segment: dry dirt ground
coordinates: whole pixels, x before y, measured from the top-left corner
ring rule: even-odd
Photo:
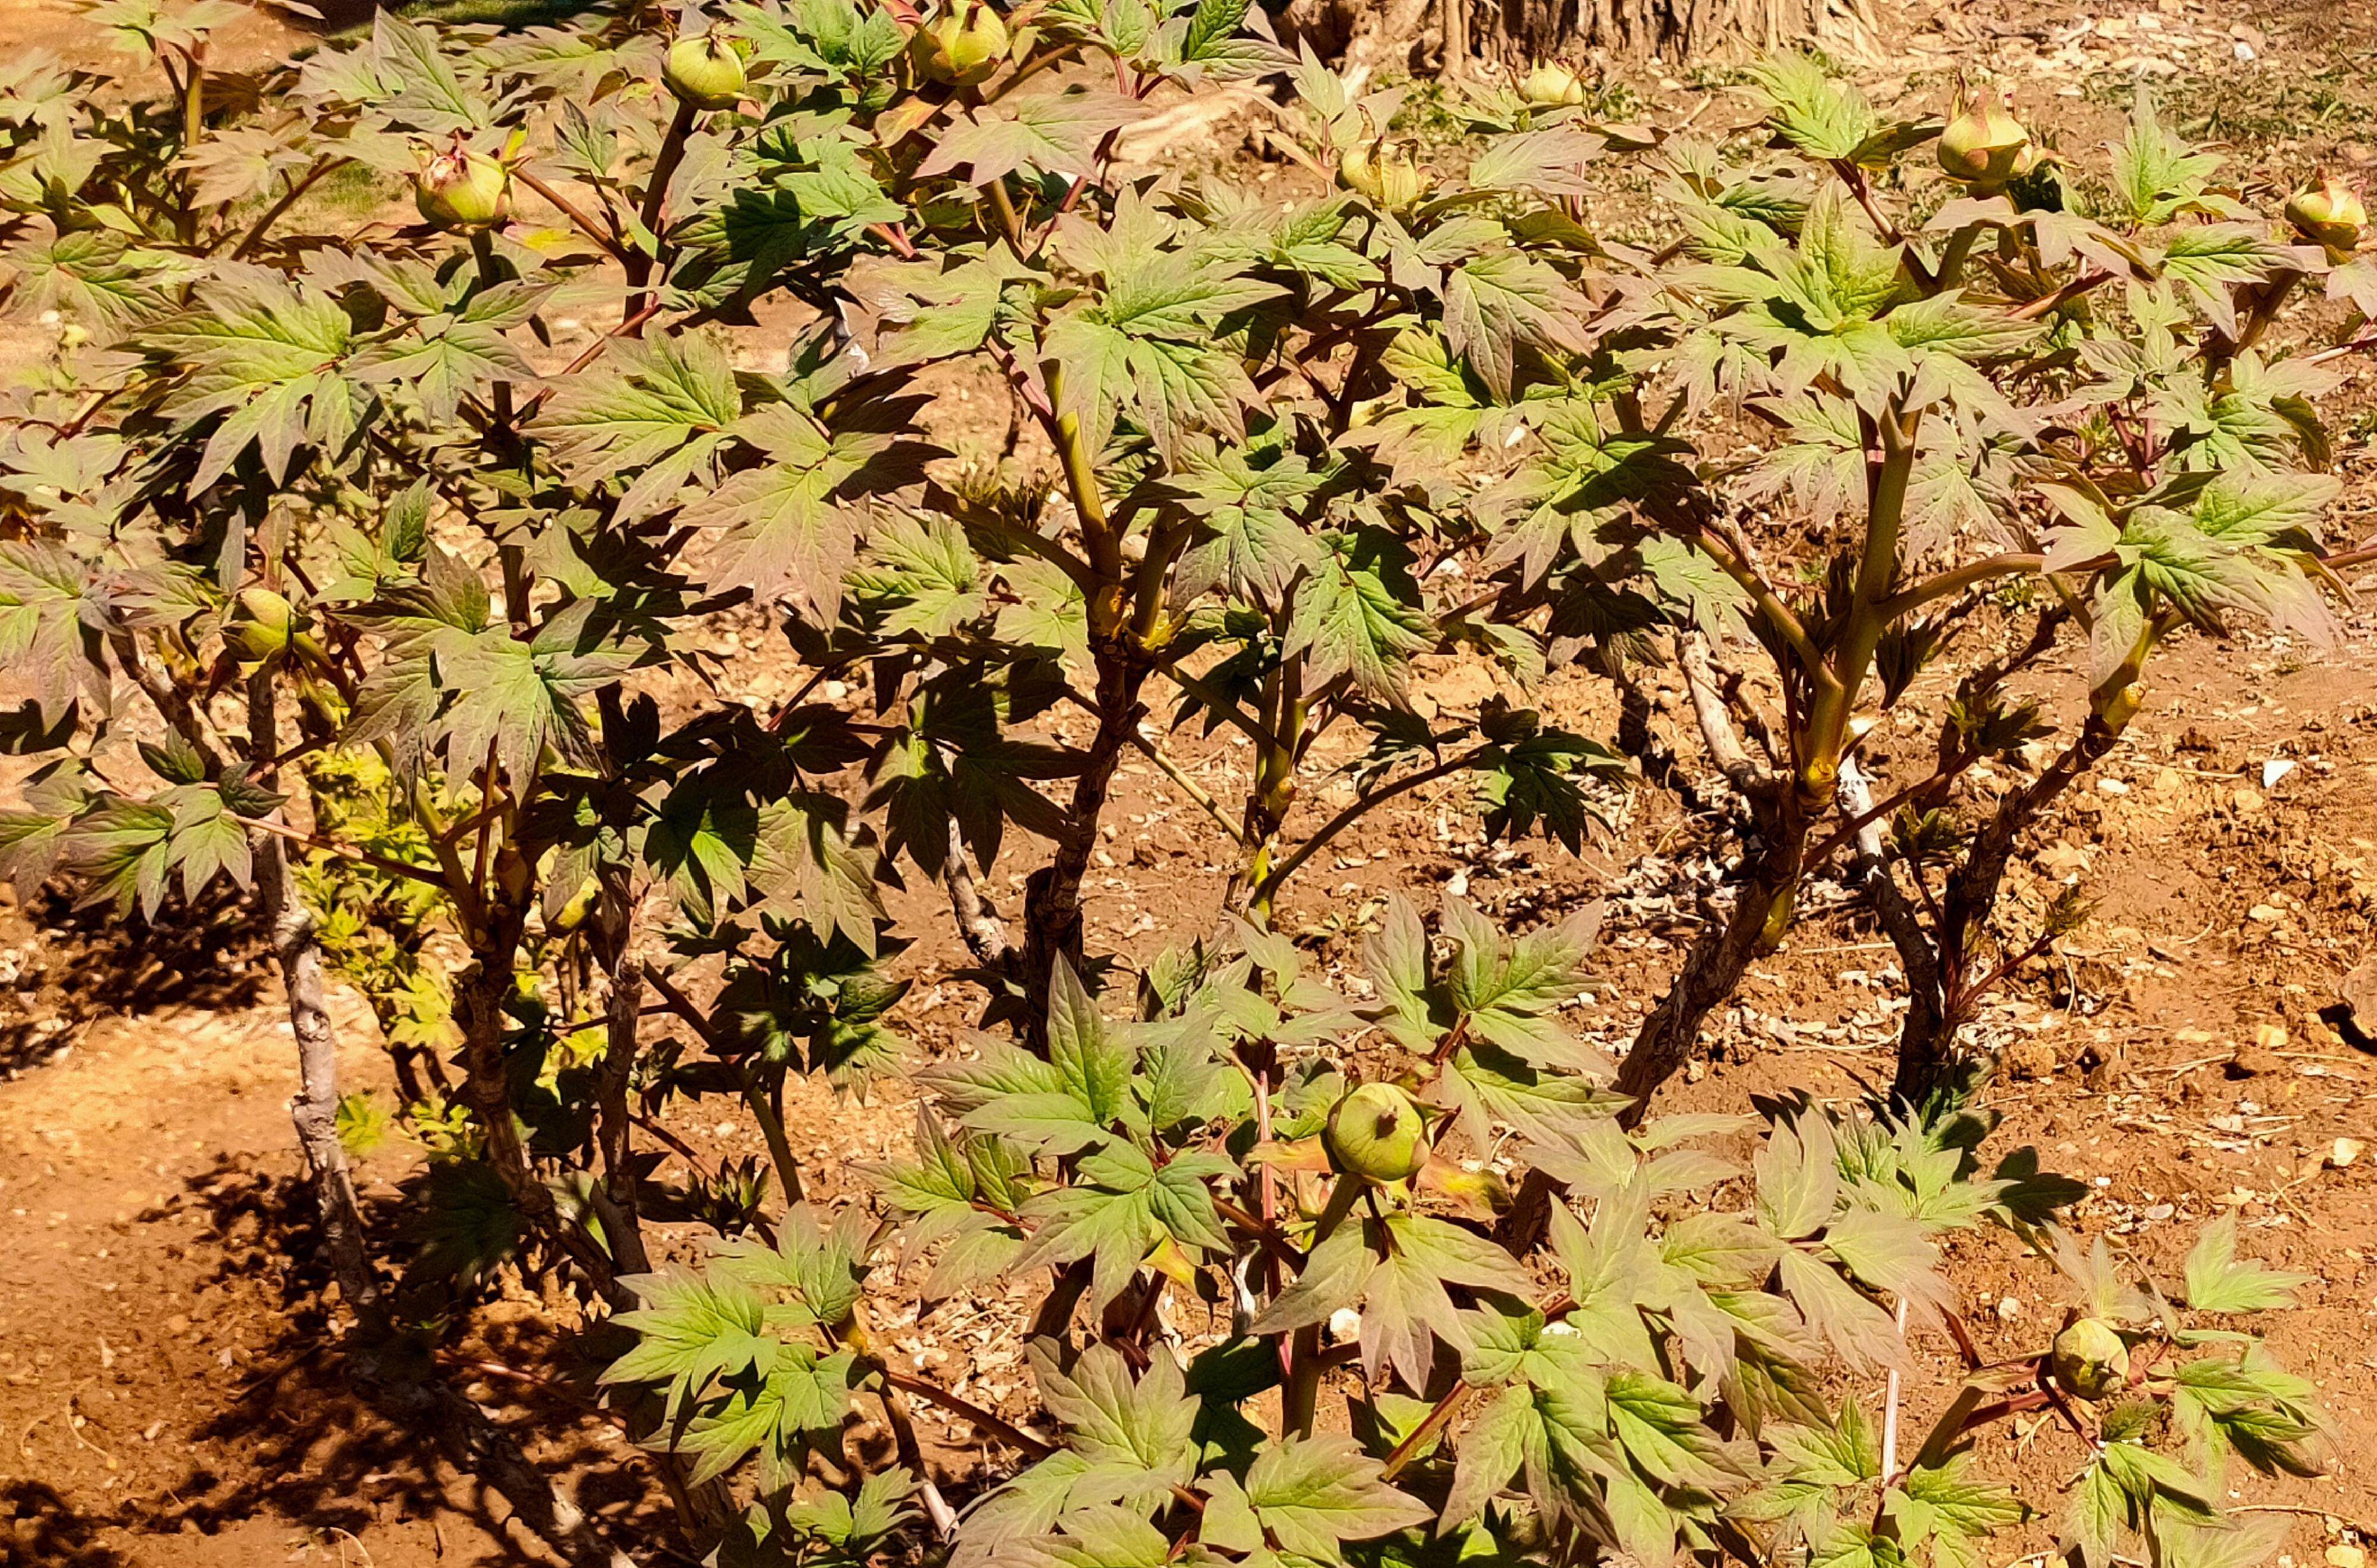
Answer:
[[[0,1562],[11,1568],[222,1568],[291,1561],[400,1568],[545,1561],[491,1497],[342,1394],[324,1354],[338,1324],[293,1227],[292,1049],[266,968],[233,909],[203,910],[128,941],[47,902],[0,917]],[[2359,617],[2341,649],[2188,640],[2160,667],[2149,716],[2018,869],[2013,898],[2032,908],[2080,877],[2105,911],[1986,1021],[2010,1065],[1989,1099],[2007,1117],[1998,1146],[2037,1145],[2051,1166],[2093,1185],[2076,1220],[2167,1277],[2204,1218],[2233,1208],[2255,1253],[2315,1276],[2301,1310],[2268,1324],[2281,1359],[2317,1382],[2337,1426],[2333,1473],[2264,1494],[2299,1511],[2282,1568],[2307,1568],[2377,1534],[2377,1157],[2337,1158],[2377,1131],[2377,1048],[2337,1006],[2345,974],[2370,956],[2377,897],[2377,620]],[[2084,148],[2107,135],[2139,75],[2277,184],[2317,165],[2377,162],[2359,78],[2372,6],[2248,10],[2127,0],[1913,17],[1874,71],[1877,95],[1939,95],[1953,65],[1989,66],[2020,84],[2025,117]],[[1337,974],[1358,974],[1358,930],[1392,889],[1429,906],[1451,893],[1518,922],[1604,899],[1607,982],[1576,1027],[1623,1039],[1702,918],[1706,877],[1672,802],[1646,792],[1618,837],[1576,859],[1555,848],[1486,849],[1454,785],[1374,817],[1309,871],[1282,916]],[[1795,1087],[1838,1096],[1887,1071],[1894,972],[1889,949],[1848,910],[1817,909],[1712,1031],[1711,1059],[1668,1092],[1676,1107],[1742,1109],[1751,1094]],[[674,1551],[649,1463],[593,1406],[591,1374],[536,1292],[516,1284],[477,1315],[448,1373],[502,1415],[579,1500],[653,1562]],[[1128,765],[1091,909],[1093,944],[1141,957],[1208,928],[1222,882],[1220,839],[1160,775]],[[973,1300],[883,1325],[915,1365],[981,1402],[1028,1408],[1014,1302]],[[2051,1279],[2002,1238],[1957,1248],[1953,1281],[1989,1355],[2036,1350],[2061,1308]],[[897,1096],[851,1107],[811,1090],[787,1120],[828,1203],[855,1194],[850,1164],[903,1146],[913,1115]],[[2071,1440],[2045,1422],[1991,1438],[1983,1459],[2047,1504],[2077,1462]],[[105,52],[55,0],[0,0],[0,49],[44,46],[95,63]],[[976,1000],[960,986],[923,986],[901,1014],[919,1055],[952,1050]],[[748,1119],[709,1103],[672,1125],[706,1159],[760,1151]],[[386,1089],[387,1070],[361,1006],[340,1018],[349,1086]],[[399,1146],[364,1159],[365,1197],[388,1229],[412,1154]],[[1607,695],[1585,680],[1562,680],[1548,705],[1571,726],[1607,733]],[[1439,709],[1472,712],[1488,687],[1473,670],[1446,667],[1426,690]],[[1707,82],[1645,77],[1646,118],[1686,112]],[[927,899],[905,907],[927,936],[902,962],[923,974],[950,959]],[[2366,429],[2352,429],[2350,513],[2376,514]],[[927,1429],[959,1468],[982,1456],[962,1428]],[[266,54],[293,36],[262,17],[236,47]],[[1945,1398],[1948,1363],[1909,1396],[1917,1416]],[[1183,753],[1219,780],[1236,766],[1224,744]],[[696,1238],[660,1228],[663,1247],[689,1255]]]

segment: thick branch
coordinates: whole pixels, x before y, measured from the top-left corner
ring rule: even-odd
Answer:
[[[1014,1424],[972,1402],[926,1381],[878,1364],[878,1374],[889,1386],[945,1408],[1038,1460],[1057,1452],[1057,1444]]]
[[[339,1085],[335,1031],[328,1013],[323,962],[314,913],[300,897],[280,839],[268,835],[254,854],[257,894],[282,978],[289,1020],[297,1053],[299,1090],[290,1104],[292,1120],[314,1191],[331,1274],[350,1304],[372,1302],[379,1292],[364,1245],[363,1225],[343,1146],[338,1135]],[[273,672],[261,669],[249,680],[249,744],[257,756],[269,759],[278,746],[278,694]],[[259,781],[269,787],[273,780],[269,763]]]
[[[1808,666],[1810,677],[1821,686],[1833,680],[1832,671],[1797,614],[1786,605],[1742,555],[1709,528],[1702,527],[1694,542],[1750,595],[1760,612]]]
[[[443,892],[450,890],[445,874],[293,828],[277,818],[260,818],[227,814],[239,825],[308,849],[330,854],[377,869],[389,874],[432,886]]]
[[[1881,600],[1875,608],[1886,620],[1896,620],[1932,602],[1953,596],[1977,585],[2004,576],[2034,574],[2045,568],[2044,553],[2010,552],[1993,555],[1940,573]],[[2086,571],[2098,563],[2075,563],[2075,570]]]
[[[2072,300],[2110,280],[2114,274],[2101,269],[2083,274],[2049,294],[2029,302],[2011,313],[2012,319],[2020,320],[2038,319],[2051,314]]]
[[[222,770],[222,759],[212,742],[206,725],[188,695],[176,686],[167,675],[147,662],[131,630],[120,624],[112,624],[107,632],[110,645],[125,674],[137,685],[164,721],[195,750],[209,778],[219,778]]]

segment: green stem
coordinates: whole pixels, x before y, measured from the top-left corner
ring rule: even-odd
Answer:
[[[183,121],[180,154],[184,165],[182,182],[182,208],[177,219],[177,232],[184,246],[196,244],[197,212],[196,195],[197,175],[190,159],[204,137],[205,116],[206,43],[202,41],[192,44],[185,53],[187,74],[183,84]]]
[[[1057,1452],[1056,1445],[968,1400],[924,1380],[893,1370],[878,1357],[870,1357],[871,1367],[888,1385],[946,1409],[1036,1459]]]
[[[1004,237],[1010,250],[1021,259],[1028,259],[1021,220],[1002,177],[989,184],[987,189]]]
[[[1749,594],[1765,619],[1798,656],[1820,685],[1829,673],[1823,659],[1800,620],[1738,552],[1709,529],[1702,528],[1697,535],[1697,545]]]
[[[1975,223],[1963,226],[1953,233],[1947,243],[1934,274],[1934,292],[1941,292],[1955,286],[1973,245],[1984,226]]]
[[[481,290],[493,291],[505,281],[502,266],[495,252],[492,232],[484,227],[472,231],[471,242]],[[510,381],[499,378],[495,381],[492,393],[496,433],[504,449],[513,447],[514,401]],[[525,599],[509,606],[515,625],[524,624]],[[506,575],[508,593],[511,586],[511,572],[508,564]]]
[[[1153,530],[1136,573],[1135,603],[1131,625],[1132,640],[1143,649],[1169,640],[1164,620],[1167,582],[1171,566],[1193,538],[1193,529],[1185,523],[1160,527]]]
[[[1915,459],[1921,410],[1903,415],[1893,408],[1885,410],[1877,422],[1883,452],[1872,482],[1866,535],[1844,628],[1833,665],[1834,683],[1817,686],[1809,704],[1807,754],[1799,760],[1801,793],[1813,802],[1830,802],[1846,740],[1850,711],[1891,619],[1880,612],[1896,575],[1906,493]]]
[[[1158,659],[1155,667],[1160,673],[1205,707],[1212,716],[1237,728],[1258,744],[1275,745],[1278,742],[1262,721],[1248,714],[1226,695],[1202,678],[1180,669],[1177,664]]]
[[[739,1070],[743,1098],[759,1125],[788,1206],[796,1206],[805,1201],[799,1164],[791,1148],[776,1099],[781,1092],[781,1078],[773,1087],[764,1086],[747,1066]]]
[[[603,252],[625,264],[629,252],[619,244],[616,237],[599,229],[589,217],[551,184],[524,167],[515,167],[510,177],[543,199]]]
[[[1471,1392],[1471,1385],[1463,1381],[1456,1384],[1430,1410],[1418,1426],[1397,1446],[1385,1462],[1380,1479],[1391,1481],[1445,1429]]]
[[[1313,1324],[1295,1331],[1287,1350],[1286,1375],[1283,1390],[1283,1432],[1309,1438],[1314,1429],[1320,1384],[1329,1365],[1320,1350],[1320,1325]],[[1310,1253],[1315,1253],[1352,1212],[1368,1188],[1354,1176],[1341,1176],[1333,1186],[1327,1205],[1314,1228]]]
[[[2010,313],[2013,320],[2032,320],[2047,316],[2069,302],[2111,279],[2113,273],[2097,268],[2080,276],[2049,293],[2034,300]]]
[[[649,255],[639,243],[631,248],[626,267],[628,286],[625,312],[627,320],[635,320],[650,303],[648,291],[657,266],[664,272],[666,246],[660,236],[668,188],[681,160],[698,112],[690,102],[680,101],[655,157],[638,219],[653,249]]]
[[[1327,1368],[1320,1352],[1320,1325],[1316,1324],[1296,1330],[1292,1337],[1290,1371],[1283,1392],[1283,1433],[1308,1439],[1315,1430],[1320,1389]]]
[[[1159,744],[1135,729],[1130,737],[1132,743],[1197,805],[1236,843],[1244,846],[1243,831],[1239,824],[1231,821],[1217,800]]]
[[[1077,412],[1064,411],[1064,382],[1061,367],[1052,363],[1045,371],[1053,416],[1048,429],[1058,453],[1083,537],[1083,547],[1096,588],[1087,605],[1091,640],[1094,646],[1108,641],[1120,627],[1124,576],[1119,538],[1115,533],[1097,478],[1095,459]]]
[[[331,855],[373,868],[389,875],[444,890],[446,882],[438,873],[299,830],[277,820],[228,814],[237,824],[286,840],[307,849]]]
[[[1424,1452],[1449,1423],[1474,1389],[1466,1381],[1456,1382],[1405,1439],[1398,1444],[1384,1463],[1381,1479],[1391,1481]],[[1574,1309],[1574,1301],[1565,1294],[1539,1310],[1547,1321],[1556,1320]]]
[[[353,160],[342,156],[319,159],[303,176],[291,183],[281,196],[250,227],[232,252],[233,260],[245,260],[266,237],[273,225],[309,190],[324,177],[352,163]]]
[[[1236,885],[1250,889],[1246,912],[1258,925],[1268,926],[1271,910],[1270,890],[1278,885],[1270,867],[1281,829],[1296,795],[1295,766],[1309,709],[1300,692],[1301,663],[1288,659],[1273,672],[1267,706],[1276,742],[1261,747],[1257,778],[1249,797],[1244,838],[1251,851],[1243,865]]]
[[[2002,576],[2036,574],[2044,569],[2046,556],[2037,552],[2009,552],[1983,558],[1940,573],[1882,600],[1875,609],[1887,621],[1895,620],[1939,600]],[[2089,563],[2074,563],[2075,569],[2088,570]]]
[[[2284,302],[2303,279],[2304,274],[2290,271],[2281,274],[2254,291],[2254,302],[2245,319],[2240,324],[2236,342],[2206,363],[2207,380],[2236,353],[2254,346],[2275,319]]]
[[[788,1206],[804,1201],[799,1162],[792,1152],[778,1105],[747,1065],[735,1063],[741,1095],[759,1125]],[[731,1059],[731,1043],[712,1020],[656,965],[648,961],[642,966],[642,977],[670,1011],[692,1028],[713,1055]]]

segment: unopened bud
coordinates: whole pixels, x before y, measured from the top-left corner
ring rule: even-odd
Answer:
[[[424,220],[441,229],[485,228],[502,223],[508,214],[509,172],[498,159],[474,150],[458,131],[447,151],[417,154],[421,167],[414,177],[417,208]]]
[[[2285,212],[2289,222],[2305,237],[2333,251],[2347,252],[2355,248],[2368,219],[2365,208],[2359,195],[2328,175],[2320,186],[2296,193],[2286,204]]]
[[[731,40],[714,30],[678,39],[670,49],[665,60],[663,80],[675,98],[698,109],[711,111],[732,108],[741,101],[747,88],[747,76],[742,57]]]
[[[2119,734],[2142,708],[2146,695],[2145,688],[2139,682],[2128,682],[2104,697],[2098,705],[2098,716],[2108,730]]]
[[[248,661],[262,662],[281,654],[289,646],[294,622],[293,609],[283,596],[267,588],[249,588],[237,593],[234,610],[224,625],[225,641]]]
[[[1361,1085],[1345,1095],[1331,1112],[1325,1135],[1329,1151],[1340,1170],[1371,1182],[1386,1184],[1407,1180],[1420,1170],[1429,1157],[1422,1113],[1416,1102],[1403,1088],[1384,1082]]]
[[[2130,1368],[2127,1344],[2113,1327],[2098,1318],[2080,1318],[2063,1330],[2053,1343],[2050,1366],[2057,1384],[2086,1399],[2100,1399],[2126,1384]]]
[[[1580,106],[1586,101],[1586,86],[1575,71],[1555,60],[1547,60],[1535,65],[1521,85],[1521,94],[1526,102],[1536,107]]]
[[[914,35],[910,47],[920,72],[930,80],[962,86],[978,85],[995,73],[1011,43],[1004,19],[988,4],[976,4],[974,0],[953,0],[950,8]]]
[[[1365,196],[1382,208],[1394,211],[1415,204],[1427,193],[1428,179],[1408,149],[1379,137],[1356,142],[1340,158],[1337,177],[1339,186]]]
[[[1941,166],[1950,178],[1972,185],[1984,194],[1995,192],[2019,173],[2031,143],[2027,131],[2011,113],[2012,94],[2010,90],[1993,98],[1987,93],[1957,113],[1943,130],[1938,141],[1937,155]]]

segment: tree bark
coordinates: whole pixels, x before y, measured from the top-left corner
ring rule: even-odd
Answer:
[[[1521,72],[1537,61],[1599,54],[1679,62],[1697,56],[1740,54],[1820,38],[1829,52],[1855,55],[1870,52],[1876,21],[1869,0],[1292,0],[1280,19],[1288,42],[1309,42],[1318,54],[1349,71],[1394,65],[1415,66],[1426,44],[1435,44],[1445,74],[1457,75],[1471,61],[1490,61]]]
[[[2092,713],[2079,735],[2029,784],[2008,792],[1974,839],[1948,883],[1932,946],[1937,961],[1933,970],[1934,997],[1918,999],[1903,1028],[1893,1097],[1916,1106],[1952,1079],[1961,1063],[1958,1038],[1989,987],[1988,976],[1976,986],[1966,972],[1977,944],[1996,908],[2003,875],[2020,836],[2077,779],[2093,768],[2120,741],[2120,731]]]
[[[625,1275],[644,1275],[651,1268],[640,1229],[628,1090],[640,1047],[640,1019],[644,990],[641,968],[633,952],[641,897],[627,866],[603,868],[596,927],[591,932],[608,983],[605,1051],[596,1076],[596,1137],[602,1166],[599,1209],[616,1271]]]
[[[1364,80],[1385,66],[1415,67],[1427,30],[1422,26],[1442,0],[1292,0],[1280,18],[1280,32],[1290,45],[1308,42],[1317,53],[1349,74],[1361,73]]]
[[[1083,957],[1082,884],[1097,843],[1100,823],[1118,762],[1145,712],[1140,697],[1148,671],[1123,652],[1101,650],[1097,656],[1096,726],[1076,783],[1064,834],[1057,841],[1050,864],[1033,873],[1027,883],[1021,981],[1026,1000],[1025,1037],[1035,1050],[1045,1049],[1045,1027],[1053,966],[1060,956],[1079,972]]]
[[[326,984],[315,916],[295,892],[284,839],[267,833],[253,848],[256,888],[281,978],[299,1066],[299,1091],[291,1103],[292,1120],[317,1203],[325,1252],[333,1277],[350,1304],[366,1304],[377,1297],[377,1286],[365,1253],[360,1213],[346,1157],[336,1130],[339,1095],[335,1031],[327,1008]],[[270,789],[276,778],[269,764],[278,748],[277,689],[271,671],[259,671],[250,681],[248,698],[251,760],[257,782]]]
[[[455,1018],[461,1034],[464,1075],[461,1095],[484,1137],[484,1157],[531,1228],[547,1236],[574,1262],[614,1312],[632,1311],[641,1303],[619,1282],[616,1263],[575,1222],[561,1213],[552,1192],[533,1169],[513,1111],[504,1050],[508,1031],[505,1009],[514,984],[512,967],[525,930],[526,912],[507,896],[487,900],[483,929],[468,933],[475,957],[455,987]]]
[[[1780,899],[1798,885],[1808,832],[1809,814],[1786,786],[1782,799],[1762,828],[1762,841],[1750,857],[1732,908],[1723,923],[1711,925],[1694,941],[1666,994],[1645,1018],[1621,1064],[1614,1088],[1632,1100],[1618,1118],[1625,1127],[1639,1126],[1657,1088],[1686,1063],[1709,1013],[1736,992],[1745,973],[1761,951]]]
[[[1753,958],[1781,934],[1772,928],[1787,921],[1788,909],[1780,903],[1798,887],[1810,828],[1823,802],[1805,798],[1792,780],[1762,769],[1747,753],[1728,714],[1709,647],[1697,635],[1678,634],[1673,641],[1675,655],[1707,754],[1747,806],[1754,827],[1733,908],[1721,924],[1712,924],[1694,941],[1666,994],[1645,1018],[1621,1066],[1615,1088],[1632,1101],[1619,1113],[1620,1123],[1632,1128],[1645,1117],[1653,1093],[1687,1061],[1709,1013],[1735,992]]]

